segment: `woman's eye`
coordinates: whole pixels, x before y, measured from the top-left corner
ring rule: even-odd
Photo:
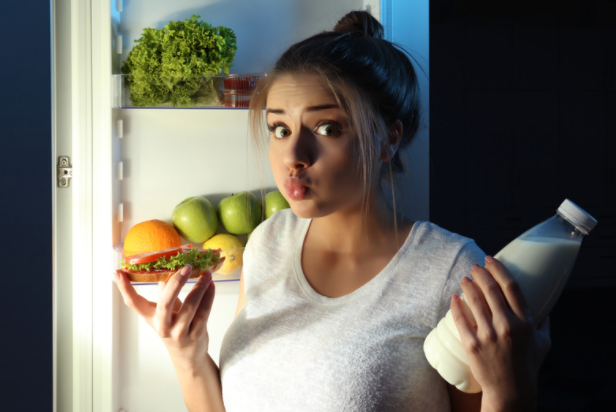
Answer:
[[[291,133],[291,132],[287,127],[283,126],[275,126],[273,132],[276,138],[283,138],[288,137]]]
[[[319,125],[316,129],[316,133],[325,136],[331,136],[335,135],[339,133],[340,129],[336,124],[330,123],[326,123]]]

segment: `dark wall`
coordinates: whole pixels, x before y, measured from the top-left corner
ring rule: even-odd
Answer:
[[[542,367],[539,378],[539,412],[576,412],[616,410],[616,357],[612,355],[615,335],[611,302],[616,290],[616,0],[503,0],[499,1],[431,0],[430,11],[430,217],[432,221],[452,231],[471,237],[489,254],[494,254],[522,232],[553,215],[563,199],[569,198],[597,218],[599,224],[584,241],[568,286],[550,314],[552,348]]]
[[[0,76],[2,83],[0,95],[0,117],[2,149],[2,168],[4,175],[1,192],[0,213],[2,219],[0,240],[3,271],[0,304],[0,410],[51,411],[53,395],[52,382],[52,171],[51,54],[50,0],[25,0],[17,2],[3,2],[0,14],[0,22],[4,35]]]
[[[616,0],[505,0],[501,1],[465,0],[432,0],[430,12],[430,150],[431,154],[430,215],[432,221],[448,229],[473,238],[489,254],[494,254],[522,232],[553,215],[562,201],[567,197],[592,215],[600,222],[584,242],[568,286],[616,285],[616,54],[614,46],[616,38]]]

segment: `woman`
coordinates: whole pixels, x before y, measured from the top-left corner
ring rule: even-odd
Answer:
[[[200,411],[527,411],[535,409],[538,369],[550,346],[548,324],[535,329],[527,307],[513,278],[499,262],[487,256],[471,240],[449,232],[429,222],[413,222],[395,212],[392,173],[403,171],[399,153],[416,135],[419,123],[419,104],[417,82],[413,66],[405,54],[383,38],[382,26],[366,12],[353,12],[344,17],[332,32],[318,34],[291,47],[279,60],[270,75],[259,84],[251,102],[253,131],[262,131],[262,107],[266,108],[270,162],[277,185],[292,207],[277,213],[254,230],[246,249],[236,317],[222,344],[219,369],[208,355],[207,320],[215,293],[210,274],[199,279],[183,304],[176,299],[192,268],[185,267],[164,284],[158,305],[139,297],[124,276],[116,279],[127,305],[134,309],[159,333],[171,356],[189,411]],[[473,373],[484,391],[470,396],[445,383],[426,361],[422,347],[427,334],[451,307]],[[462,291],[468,298],[473,316],[464,313],[458,294]]]

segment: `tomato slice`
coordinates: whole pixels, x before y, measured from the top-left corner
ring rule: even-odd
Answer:
[[[156,261],[159,257],[163,257],[168,258],[174,256],[176,256],[183,251],[183,247],[176,247],[174,248],[170,248],[157,251],[143,253],[135,255],[125,257],[125,264],[130,265],[152,262]]]

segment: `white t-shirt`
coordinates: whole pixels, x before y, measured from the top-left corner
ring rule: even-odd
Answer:
[[[244,253],[244,274],[246,305],[233,321],[224,338],[220,354],[220,369],[224,402],[227,412],[297,412],[312,411],[317,412],[450,411],[450,403],[446,383],[428,363],[423,352],[423,341],[448,310],[452,293],[461,293],[460,282],[463,276],[468,276],[473,263],[483,264],[485,255],[472,240],[447,231],[429,222],[416,222],[399,252],[377,276],[350,294],[336,298],[329,298],[317,293],[306,280],[301,267],[301,251],[311,219],[298,218],[288,209],[276,213],[254,231]]]

